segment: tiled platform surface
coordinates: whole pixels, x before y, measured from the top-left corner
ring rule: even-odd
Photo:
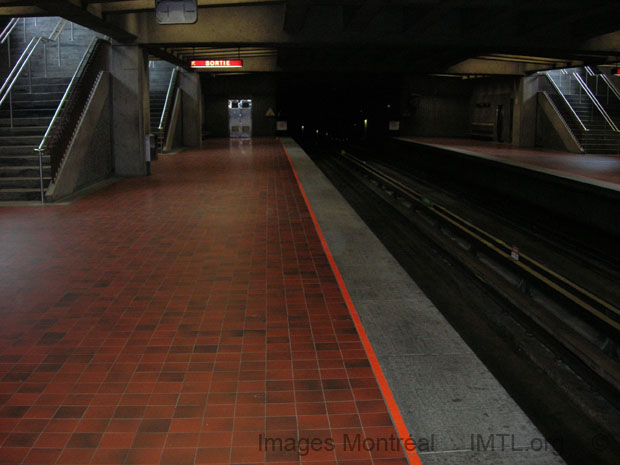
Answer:
[[[594,155],[581,155],[558,151],[516,148],[509,145],[471,139],[443,138],[402,137],[398,139],[402,140],[458,152],[463,154],[485,158],[578,181],[620,191],[620,157],[616,156]]]
[[[423,465],[558,465],[564,463],[524,413],[424,294],[324,175],[291,139],[284,141],[330,250],[341,273],[410,433],[420,446],[419,455]],[[495,445],[485,450],[478,442],[478,437],[488,442],[491,435]],[[501,447],[501,435],[506,435],[506,448]]]
[[[369,465],[406,465],[402,451],[345,451],[340,439],[345,434],[387,438],[396,432],[285,155],[275,140],[254,140],[250,146],[227,141],[209,142],[207,149],[192,151],[155,162],[152,177],[124,180],[64,207],[0,207],[0,464],[260,464],[265,463]],[[299,457],[295,451],[266,451],[258,447],[260,434],[278,438],[334,438],[337,443],[333,451],[323,448]]]

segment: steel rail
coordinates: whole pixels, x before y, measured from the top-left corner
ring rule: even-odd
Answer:
[[[400,192],[410,199],[424,206],[438,217],[447,222],[486,247],[509,261],[524,272],[565,297],[601,321],[605,323],[617,331],[620,331],[620,322],[605,314],[609,312],[620,318],[620,309],[618,308],[544,265],[533,258],[519,252],[519,260],[513,259],[511,255],[512,247],[503,240],[485,231],[444,207],[433,202],[420,193],[346,152],[342,152],[343,156],[359,168]]]

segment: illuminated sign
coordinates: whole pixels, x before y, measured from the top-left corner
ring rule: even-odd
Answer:
[[[191,68],[239,68],[243,66],[243,61],[238,59],[236,60],[191,60]]]

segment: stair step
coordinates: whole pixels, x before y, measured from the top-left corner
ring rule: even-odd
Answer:
[[[61,100],[40,100],[30,99],[32,100],[27,100],[13,101],[13,109],[50,109],[50,108],[55,110],[58,106]]]
[[[33,100],[40,101],[55,101],[59,102],[62,98],[64,94],[64,91],[60,92],[32,92],[34,93],[23,92],[13,92],[12,99],[14,103],[19,102],[26,101],[28,102]]]
[[[50,108],[36,109],[13,109],[13,118],[30,117],[42,117],[47,116],[52,117],[55,111],[55,108]],[[0,110],[0,117],[7,118],[11,115],[9,110]]]
[[[38,155],[33,155],[29,156],[25,155],[12,155],[10,156],[6,155],[2,155],[0,158],[0,167],[5,166],[34,166],[39,167],[39,159]],[[49,165],[51,156],[47,155],[42,157],[43,165]]]
[[[25,145],[29,146],[38,145],[41,141],[42,136],[36,135],[27,135],[17,136],[12,135],[8,136],[0,136],[0,147],[9,146],[21,146]]]
[[[40,189],[40,178],[37,174],[37,176],[9,177],[0,177],[0,189]],[[43,181],[44,186],[48,186],[51,179],[50,175],[44,176]]]
[[[30,94],[32,88],[32,93],[40,93],[57,92],[64,93],[68,85],[68,81],[67,84],[33,84],[31,89],[28,83],[22,84],[15,84],[12,90],[14,95],[18,93],[23,93]]]
[[[36,126],[38,127],[43,126],[47,127],[51,121],[51,117],[44,116],[46,117],[13,117],[13,123],[14,127],[31,127]],[[0,118],[0,127],[6,127],[10,126],[10,118]]]
[[[0,178],[15,178],[22,179],[25,177],[34,177],[39,176],[40,172],[39,167],[25,166],[0,166]],[[50,166],[43,166],[43,176],[51,176],[51,170]]]
[[[0,202],[31,201],[36,201],[40,200],[41,196],[39,188],[17,188],[13,189],[0,189]]]
[[[34,153],[34,149],[39,146],[37,145],[22,145],[4,146],[0,146],[0,155],[31,155]]]
[[[61,84],[68,85],[71,79],[71,76],[65,77],[54,77],[34,76],[33,74],[32,81],[32,85],[46,85]],[[29,84],[30,80],[26,74],[26,76],[22,75],[17,80],[16,85],[23,84],[21,85]]]
[[[0,136],[20,136],[37,135],[42,137],[47,129],[47,126],[25,126],[23,127],[16,127],[12,128],[8,127],[0,127]]]

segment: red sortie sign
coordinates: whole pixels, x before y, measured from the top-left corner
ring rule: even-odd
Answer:
[[[191,60],[191,68],[237,68],[243,66],[243,60]]]

